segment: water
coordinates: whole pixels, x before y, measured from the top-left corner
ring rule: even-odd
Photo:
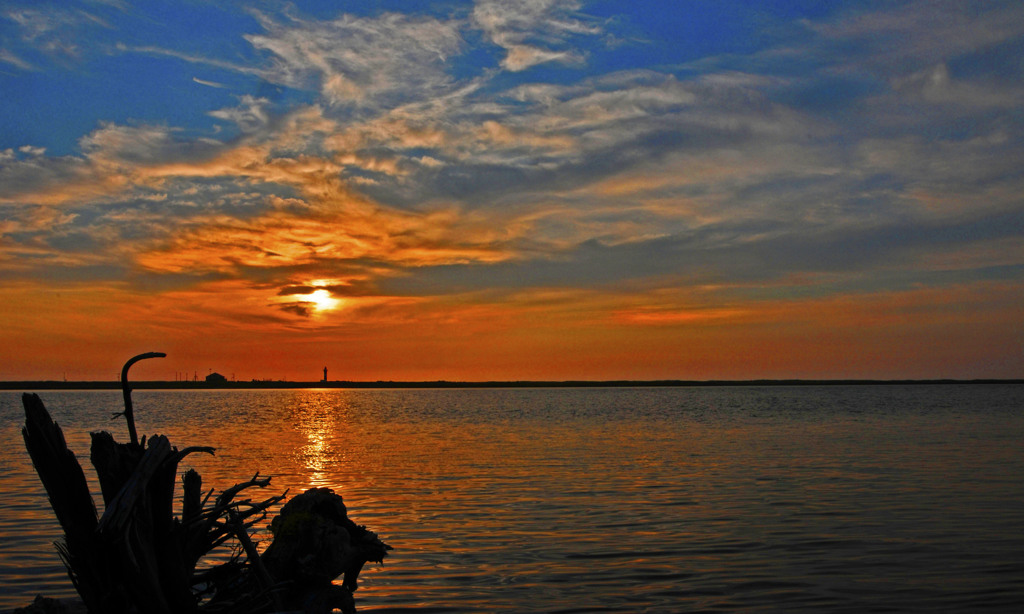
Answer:
[[[249,478],[256,470],[275,477],[266,495],[327,485],[344,496],[352,516],[396,548],[383,567],[371,565],[364,571],[356,601],[361,612],[1016,612],[1024,601],[1024,385],[395,390],[136,391],[134,396],[140,433],[164,433],[177,445],[214,445],[216,457],[191,456],[182,464],[200,470],[205,484],[219,490]],[[0,393],[0,609],[27,604],[37,592],[57,597],[74,595],[51,544],[59,533],[21,441],[21,394]],[[53,392],[40,393],[89,473],[88,430],[110,429],[120,441],[127,438],[123,421],[107,421],[120,407],[119,391]]]

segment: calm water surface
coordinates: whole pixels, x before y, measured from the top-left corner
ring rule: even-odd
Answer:
[[[364,570],[357,602],[361,612],[1017,612],[1024,602],[1024,385],[882,386],[407,390],[135,391],[139,433],[165,433],[176,446],[213,445],[216,457],[191,456],[182,465],[198,468],[206,486],[222,490],[259,472],[274,476],[267,495],[325,485],[344,495],[352,516],[396,548],[384,565]],[[60,532],[21,441],[21,394],[0,392],[0,609],[27,604],[37,592],[57,597],[74,595],[51,543]],[[40,394],[87,469],[89,430],[110,429],[120,441],[128,438],[122,421],[107,420],[121,405],[118,391],[49,391]]]

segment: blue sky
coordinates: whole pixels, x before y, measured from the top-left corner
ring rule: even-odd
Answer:
[[[335,347],[381,347],[346,366],[352,373],[400,378],[629,377],[1020,377],[1024,363],[1021,297],[1024,257],[1023,136],[1024,9],[1016,2],[503,2],[97,2],[5,2],[0,14],[0,275],[13,327],[6,344],[45,334],[126,352],[137,343],[177,339],[179,355],[199,352],[188,322],[203,321],[226,344],[246,347],[255,331],[329,356]],[[55,292],[69,298],[43,317],[25,306]],[[42,359],[11,376],[54,369]],[[94,313],[94,333],[82,334],[83,313]],[[64,369],[90,369],[67,356]],[[419,351],[447,361],[416,361]]]

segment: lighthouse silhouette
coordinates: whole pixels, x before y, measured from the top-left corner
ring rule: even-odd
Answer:
[[[323,369],[323,379],[322,381],[326,383],[327,381],[327,368],[326,365]]]

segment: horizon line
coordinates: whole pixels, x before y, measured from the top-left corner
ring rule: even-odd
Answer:
[[[639,380],[618,379],[614,380],[504,380],[470,381],[445,380],[413,381],[380,380],[372,381],[334,380],[327,381],[257,380],[219,382],[167,380],[142,380],[130,382],[131,389],[235,389],[258,388],[447,388],[556,387],[689,387],[712,386],[758,386],[859,385],[925,385],[948,384],[1024,384],[1024,378],[910,378],[888,379],[866,378],[759,378],[734,380],[726,379],[693,380],[677,379]],[[9,380],[0,382],[0,390],[14,390],[28,388],[51,390],[121,389],[120,381],[102,380]]]

